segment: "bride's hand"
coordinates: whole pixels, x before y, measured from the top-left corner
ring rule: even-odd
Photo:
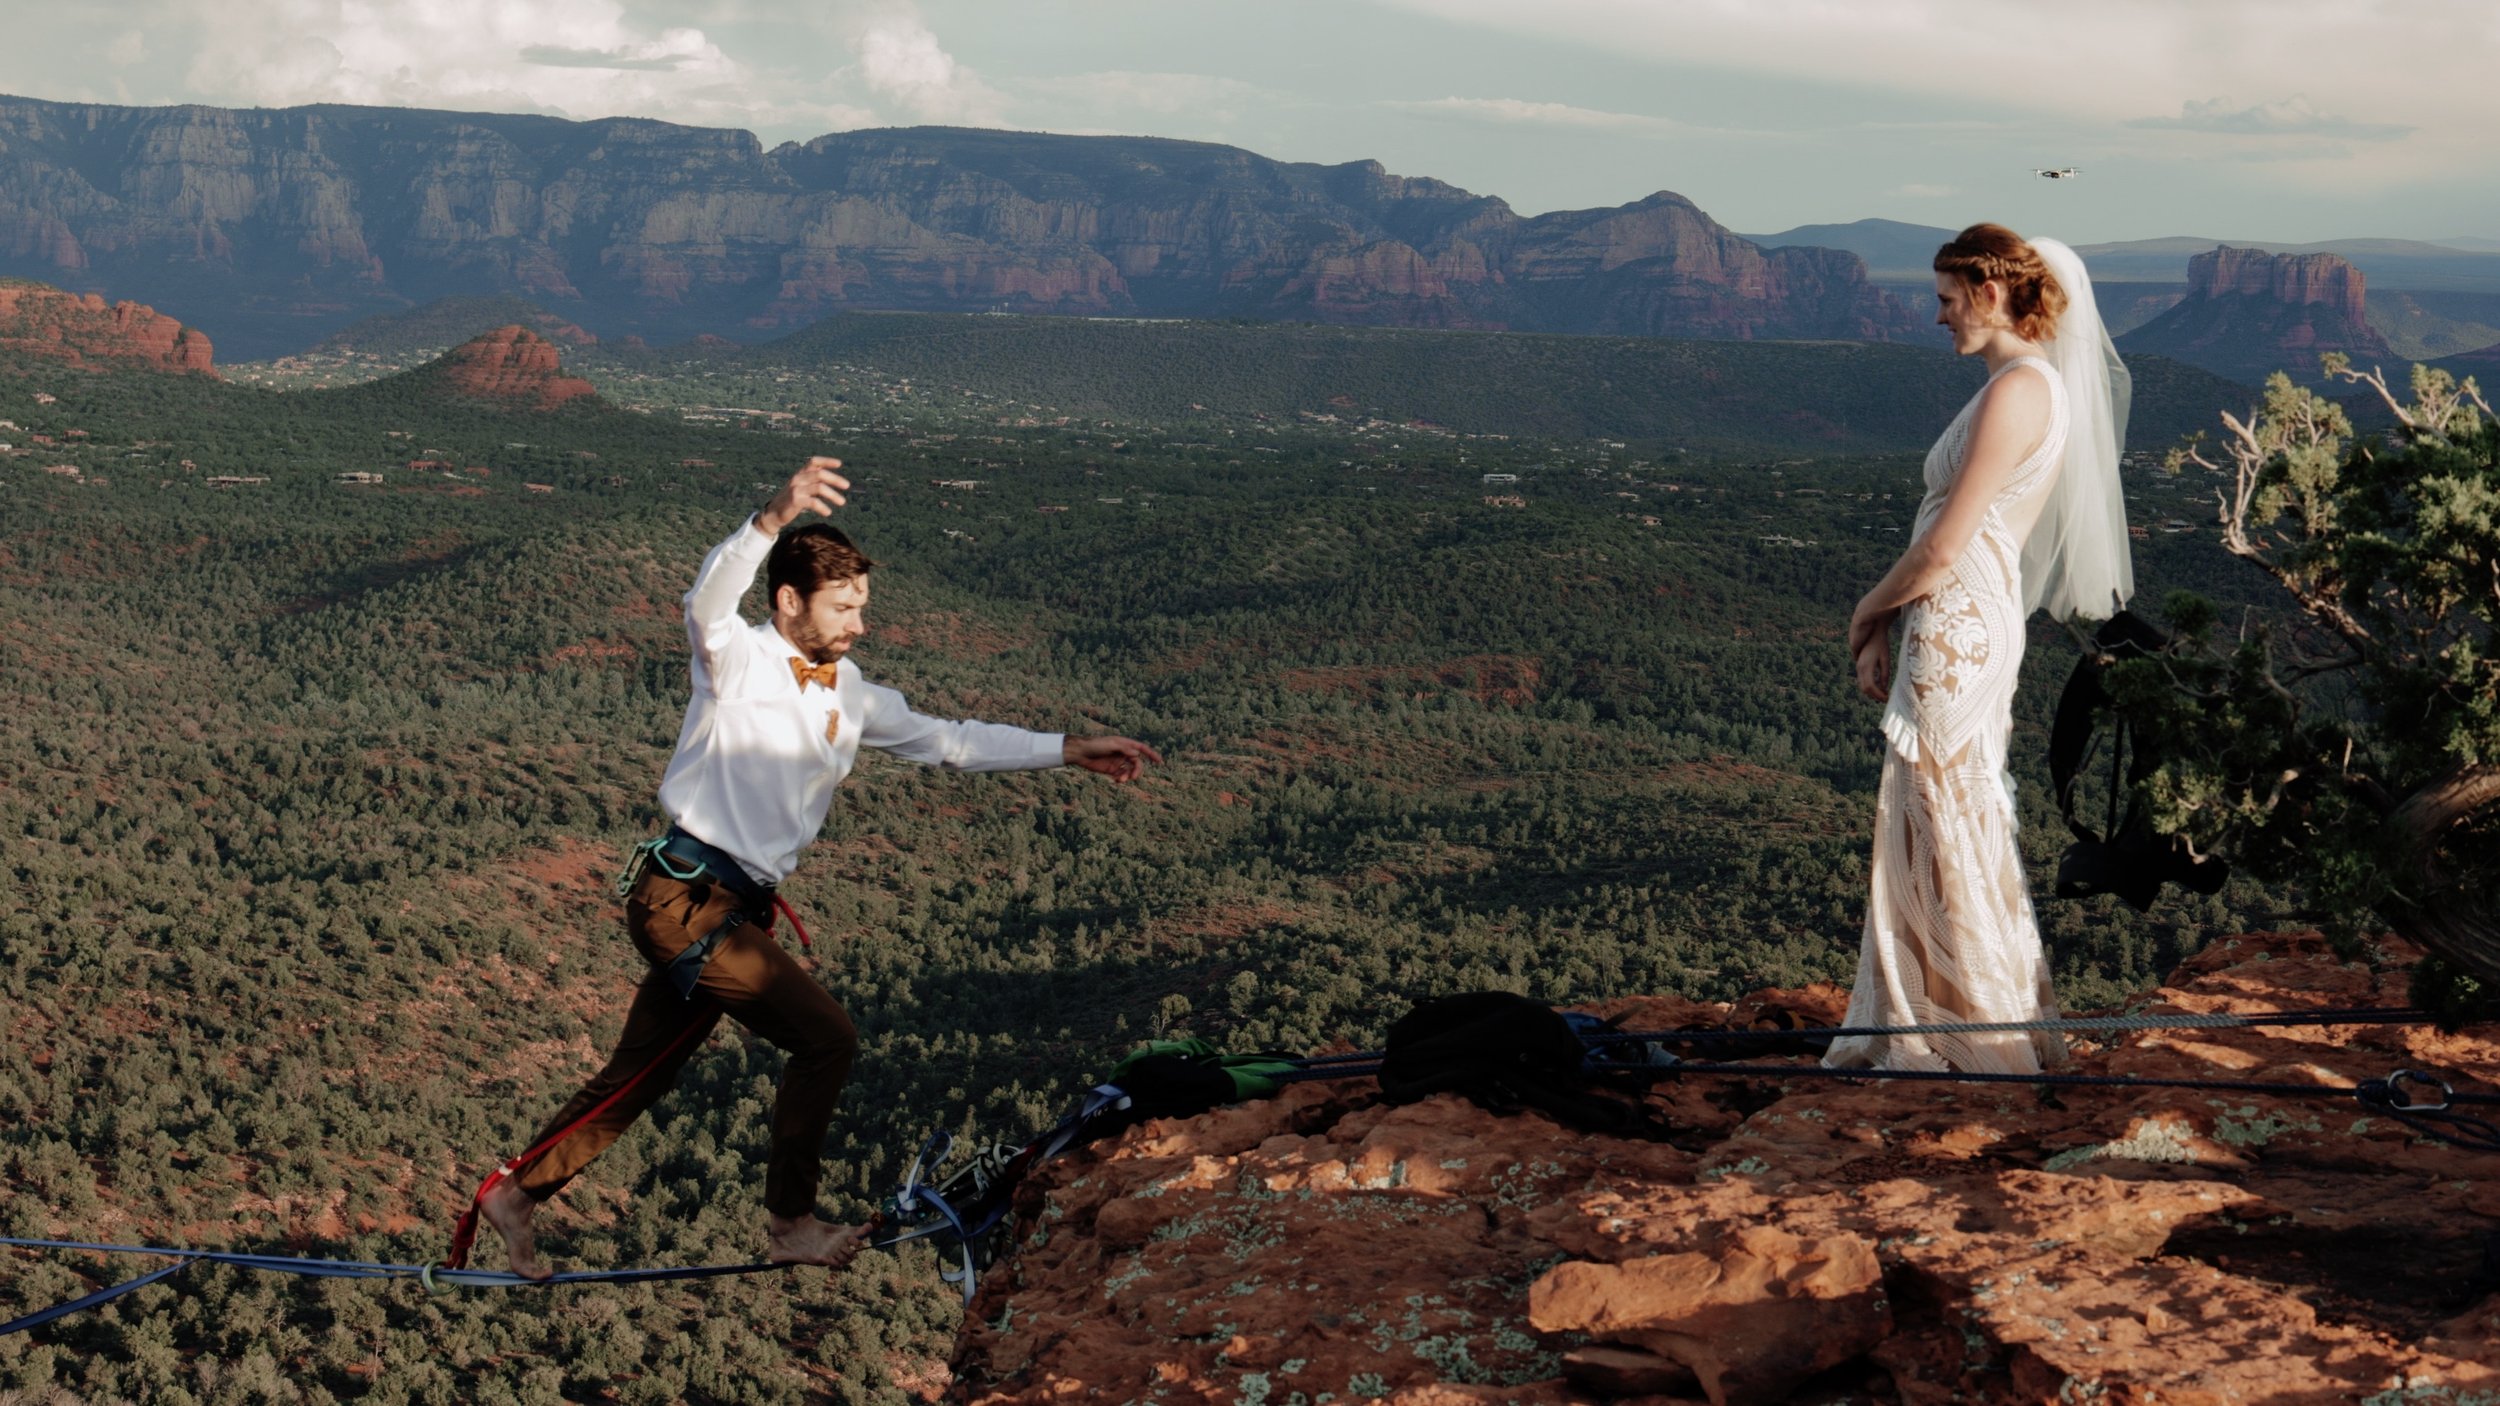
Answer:
[[[1888,640],[1881,632],[1855,648],[1854,661],[1857,686],[1862,695],[1872,701],[1882,703],[1888,700],[1891,688]]]
[[[1853,658],[1864,652],[1869,645],[1888,643],[1892,614],[1888,612],[1868,612],[1863,607],[1851,617],[1848,633],[1848,646]]]

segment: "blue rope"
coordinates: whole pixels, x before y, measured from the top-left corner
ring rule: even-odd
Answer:
[[[255,1253],[0,1236],[0,1247],[86,1251],[105,1254],[143,1254],[169,1257],[175,1262],[137,1278],[0,1325],[2,1337],[111,1300],[200,1262],[217,1263],[266,1272],[318,1278],[417,1279],[431,1291],[443,1286],[480,1287],[533,1287],[593,1283],[627,1283],[698,1279],[786,1270],[796,1266],[786,1262],[572,1271],[534,1280],[504,1271],[448,1269],[439,1266],[268,1255]]]

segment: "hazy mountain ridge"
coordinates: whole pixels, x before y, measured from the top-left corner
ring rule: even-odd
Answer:
[[[2166,236],[2147,239],[2088,243],[2074,246],[2098,282],[2182,284],[2188,258],[2223,245],[2279,254],[2334,254],[2350,262],[2383,290],[2500,294],[2500,241],[2462,238],[2437,242],[2370,237],[2304,243],[2261,239],[2221,239],[2196,236]],[[1774,234],[1748,234],[1741,236],[1766,248],[1815,245],[1858,252],[1876,282],[1924,281],[1935,247],[1953,236],[1956,230],[1880,219],[1800,226]]]
[[[121,107],[0,98],[0,270],[146,299],[208,326],[246,358],[296,350],[363,316],[449,295],[516,294],[601,334],[770,336],[850,307],[1249,317],[1392,325],[1695,336],[1884,339],[1915,333],[1920,322],[1842,250],[1759,250],[1670,192],[1614,208],[1520,216],[1501,201],[1362,161],[1319,167],[1201,142],[924,128],[841,133],[767,150],[750,134],[626,118],[595,121],[328,105],[276,110]]]

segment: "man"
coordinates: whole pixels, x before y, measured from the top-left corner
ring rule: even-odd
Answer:
[[[915,714],[896,691],[868,683],[845,655],[864,634],[872,564],[838,529],[820,523],[784,532],[805,511],[828,517],[849,486],[836,459],[816,457],[706,558],[683,604],[692,648],[693,697],[658,796],[673,825],[666,836],[639,848],[628,870],[627,931],[651,970],[639,987],[612,1059],[549,1123],[525,1155],[487,1180],[475,1210],[503,1236],[513,1273],[542,1280],[554,1271],[537,1257],[531,1223],[536,1210],[655,1102],[724,1013],[788,1053],[774,1110],[765,1190],[767,1255],[773,1261],[840,1266],[858,1250],[865,1227],[834,1227],[815,1215],[821,1142],[858,1047],[847,1014],[769,933],[774,890],[821,828],[836,789],[863,745],[953,770],[993,771],[1073,764],[1126,783],[1162,759],[1150,746],[1125,738],[1074,738],[979,722],[947,722]],[[773,618],[749,628],[737,610],[760,565],[766,572]]]

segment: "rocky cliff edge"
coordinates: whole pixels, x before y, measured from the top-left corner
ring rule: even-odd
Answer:
[[[2458,1403],[2500,1399],[2500,1154],[2451,1148],[2344,1100],[2224,1092],[1689,1077],[1651,1095],[1690,1134],[1679,1147],[1580,1134],[1533,1115],[1497,1117],[1449,1096],[1388,1108],[1369,1084],[1299,1085],[1275,1099],[1145,1127],[1044,1168],[1024,1190],[1017,1253],[990,1274],[959,1342],[952,1395],[985,1406],[1014,1402],[1319,1403],[1811,1402]],[[2337,1026],[2139,1033],[2077,1047],[2072,1072],[2326,1085],[2420,1067],[2482,1090],[2500,1070],[2500,1031]],[[2347,964],[2314,935],[2255,935],[2217,944],[2132,1008],[2219,1013],[2405,1004],[2406,950]],[[1635,1028],[1830,1021],[1841,1011],[1837,990],[1764,992],[1731,1008],[1666,998],[1598,1006]]]

